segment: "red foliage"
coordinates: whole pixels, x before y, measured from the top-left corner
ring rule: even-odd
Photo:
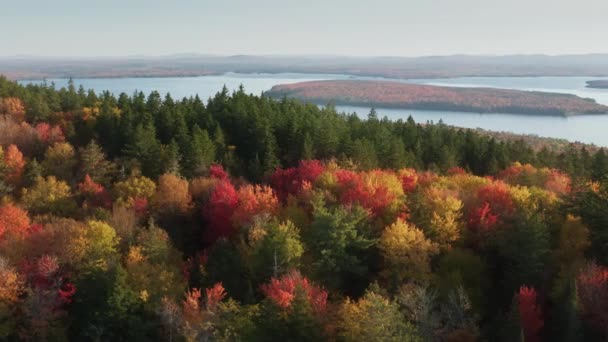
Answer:
[[[87,204],[97,207],[111,208],[112,204],[111,194],[100,184],[94,182],[87,173],[83,182],[78,184],[78,190],[85,198]]]
[[[206,296],[206,309],[210,311],[214,310],[219,302],[226,296],[226,293],[222,283],[216,283],[214,286],[205,290]]]
[[[447,174],[452,176],[455,175],[463,175],[467,174],[466,170],[465,170],[461,167],[453,167],[447,170]]]
[[[45,122],[44,123],[40,123],[35,127],[39,137],[41,141],[50,145],[61,142],[65,142],[65,137],[61,128],[57,125],[53,126]]]
[[[297,293],[297,291],[301,291],[312,306],[313,310],[316,314],[321,314],[325,312],[327,305],[327,292],[321,288],[310,283],[308,279],[304,277],[297,271],[293,271],[278,279],[272,278],[270,283],[262,285],[261,289],[264,295],[280,307],[285,309],[289,308]]]
[[[608,267],[591,264],[583,269],[581,273],[577,278],[577,290],[580,303],[582,316],[590,325],[603,332],[605,337],[608,337],[608,310],[605,309],[608,308]]]
[[[515,179],[522,174],[529,164],[523,165],[518,164],[514,164],[505,169],[498,174],[498,178],[510,183],[515,183]]]
[[[36,234],[40,232],[44,229],[44,225],[40,224],[32,224],[28,229],[28,234]]]
[[[489,203],[492,211],[500,217],[511,216],[514,212],[514,206],[512,198],[507,185],[503,182],[497,181],[484,186],[478,190],[477,198],[480,203]]]
[[[521,326],[523,330],[525,338],[525,341],[535,342],[541,340],[539,335],[544,324],[541,311],[537,304],[537,294],[535,289],[524,286],[522,286],[519,291],[518,301]]]
[[[19,185],[22,176],[25,165],[25,161],[23,155],[15,145],[10,144],[4,154],[4,163],[7,167],[8,171],[5,176],[5,181],[10,184],[15,185]]]
[[[486,232],[491,230],[495,225],[499,216],[493,214],[491,210],[489,202],[485,202],[483,206],[479,208],[474,209],[469,218],[469,225],[470,229],[480,232]]]
[[[44,255],[38,259],[32,262],[28,261],[24,261],[21,265],[21,272],[26,275],[28,282],[35,290],[43,293],[47,296],[45,304],[50,305],[52,310],[58,309],[63,305],[71,303],[73,297],[76,292],[76,286],[65,279],[60,273],[60,268],[56,258],[48,255]]]
[[[320,161],[316,160],[302,160],[299,164],[298,171],[299,177],[302,182],[306,181],[312,183],[314,183],[319,176],[325,171],[325,167]]]
[[[72,298],[76,292],[76,288],[74,284],[71,283],[66,281],[63,284],[58,290],[59,295],[61,300],[64,304],[68,304],[72,302]]]
[[[283,169],[277,168],[271,176],[271,183],[277,194],[282,201],[285,201],[290,194],[296,194],[300,189],[300,185],[297,179],[297,169],[293,168]]]
[[[24,237],[28,233],[30,224],[30,220],[27,212],[18,207],[11,204],[6,204],[0,207],[0,239],[7,235],[15,237]]]
[[[344,204],[358,204],[365,208],[369,209],[374,216],[381,215],[385,208],[395,199],[395,195],[383,184],[365,184],[360,174],[349,171],[337,171],[336,175],[339,183],[343,189],[339,200]],[[369,174],[380,174],[386,171],[374,170]]]
[[[315,180],[325,171],[325,167],[319,160],[302,160],[297,168],[279,169],[278,167],[271,176],[271,183],[279,198],[284,202],[287,198],[289,194],[294,195],[300,192],[305,184],[314,184]]]
[[[357,203],[363,207],[371,210],[372,215],[376,216],[381,215],[384,209],[396,198],[389,192],[387,188],[382,186],[370,189],[357,182],[355,185],[343,192],[341,198],[341,202],[345,204],[350,204]]]
[[[418,176],[418,184],[422,186],[425,186],[430,184],[435,181],[438,177],[438,175],[431,171],[427,171],[420,173]]]
[[[401,170],[399,174],[399,178],[402,184],[403,189],[405,193],[408,193],[414,190],[418,184],[418,175],[415,169],[403,169],[405,170]]]
[[[148,210],[149,203],[147,198],[137,197],[133,199],[133,202],[132,207],[136,214],[136,215],[140,217],[145,216]]]
[[[212,164],[209,169],[209,173],[212,178],[214,178],[222,180],[226,180],[229,178],[227,173],[222,166],[217,164]]]
[[[208,204],[204,207],[203,212],[208,224],[207,237],[206,235],[207,241],[211,243],[217,240],[218,238],[231,236],[234,230],[231,219],[238,204],[238,196],[236,190],[229,180],[222,180],[217,184],[212,193]]]

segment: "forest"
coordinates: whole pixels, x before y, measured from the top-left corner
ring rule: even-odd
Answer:
[[[449,127],[440,122],[415,123],[413,119],[390,121],[371,110],[367,119],[287,98],[278,99],[222,89],[206,102],[197,97],[177,99],[157,93],[99,94],[74,85],[59,89],[52,84],[22,86],[0,76],[0,340],[22,341],[605,341],[608,336],[608,161],[604,148],[589,149],[574,144],[559,150],[529,145],[522,139],[499,139],[470,130]]]
[[[608,106],[598,104],[595,100],[582,98],[575,95],[543,92],[503,89],[452,87],[412,84],[390,81],[332,80],[328,81],[310,81],[293,84],[275,85],[266,95],[278,98],[286,96],[323,105],[331,101],[339,105],[370,106],[386,108],[396,108],[430,110],[475,112],[482,113],[507,113],[541,115],[558,115],[567,116],[585,114],[608,114]]]

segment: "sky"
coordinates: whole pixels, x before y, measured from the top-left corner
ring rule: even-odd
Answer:
[[[190,53],[226,55],[246,54],[390,56],[410,56],[468,54],[555,54],[608,53],[606,38],[608,31],[608,0],[342,0],[110,0],[94,1],[72,0],[0,0],[0,56],[30,55],[35,56],[121,56],[144,55],[153,56]]]

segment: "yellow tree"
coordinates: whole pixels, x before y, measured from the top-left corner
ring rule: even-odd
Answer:
[[[407,322],[399,310],[398,304],[390,301],[379,294],[372,292],[367,292],[364,297],[356,301],[348,299],[340,306],[338,313],[338,318],[336,324],[337,336],[344,341],[394,341],[404,342],[423,341],[417,335],[413,326]]]
[[[116,183],[114,189],[115,196],[118,204],[132,206],[137,199],[142,199],[148,201],[154,196],[156,189],[156,184],[150,179],[146,177],[133,175],[124,181]]]
[[[68,143],[65,142],[61,143],[57,143],[47,149],[45,153],[45,158],[41,165],[42,165],[45,175],[51,176],[51,175],[63,180],[71,180],[73,171],[77,163],[73,146]]]
[[[424,193],[422,206],[424,206],[423,210],[425,214],[421,223],[430,239],[439,244],[442,249],[449,249],[452,243],[460,238],[461,230],[461,222],[463,203],[453,194],[447,191],[431,187]]]
[[[189,186],[188,181],[173,174],[168,173],[161,176],[158,181],[158,186],[152,200],[153,207],[160,213],[175,213],[179,214],[184,213],[189,209],[191,202],[191,196],[189,192]]]
[[[405,281],[423,282],[427,281],[430,275],[430,258],[439,251],[438,245],[427,239],[421,230],[400,219],[393,224],[385,229],[381,236],[378,246],[384,259],[386,266],[385,270],[382,272],[384,277],[395,285],[401,284]]]
[[[63,181],[58,180],[53,175],[46,178],[39,177],[31,188],[22,189],[22,202],[32,213],[37,214],[48,212],[59,214],[66,214],[71,212],[75,209],[76,205],[71,198],[70,187]]]

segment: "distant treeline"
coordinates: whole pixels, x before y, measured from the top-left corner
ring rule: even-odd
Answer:
[[[487,56],[463,55],[415,57],[359,57],[337,56],[264,56],[246,55],[224,56],[209,56],[192,54],[156,57],[62,58],[28,57],[10,57],[0,58],[0,73],[14,79],[33,79],[79,77],[165,77],[198,76],[230,72],[251,73],[315,73],[394,78],[426,78],[471,77],[475,76],[492,77],[576,76],[585,75],[608,76],[608,57],[602,54],[550,56],[541,55]]]
[[[156,91],[146,96],[142,93],[113,95],[108,92],[97,94],[91,90],[78,89],[72,84],[62,90],[48,84],[23,86],[1,77],[0,82],[0,96],[5,102],[12,98],[23,99],[24,117],[31,127],[44,123],[59,127],[69,142],[75,147],[84,146],[94,140],[99,143],[110,158],[118,160],[125,171],[137,166],[146,175],[154,178],[172,169],[190,178],[214,162],[221,162],[232,174],[258,181],[277,167],[295,166],[301,160],[338,158],[342,160],[356,160],[361,169],[410,167],[440,171],[459,166],[479,175],[493,174],[516,161],[542,166],[556,167],[576,175],[604,174],[606,154],[601,150],[593,156],[586,148],[573,148],[556,152],[549,148],[532,148],[522,140],[499,141],[487,135],[468,130],[451,128],[443,124],[419,125],[412,119],[391,121],[372,111],[366,120],[351,114],[338,113],[331,105],[323,108],[293,100],[285,99],[278,101],[266,96],[248,95],[243,88],[231,94],[225,87],[205,104],[199,97],[193,97],[177,100],[168,95],[163,99]],[[13,125],[6,118],[0,126],[0,144],[26,123]],[[44,150],[36,149],[34,143],[24,141],[19,149],[34,150],[34,156],[40,157]]]

